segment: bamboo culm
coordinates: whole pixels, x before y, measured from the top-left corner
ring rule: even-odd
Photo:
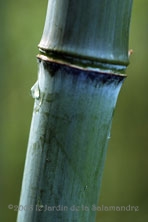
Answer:
[[[81,222],[94,222],[96,217],[96,211],[92,210],[93,205],[97,206],[107,149],[107,145],[110,138],[111,123],[119,92],[125,78],[125,70],[128,64],[128,36],[129,24],[132,1],[127,0],[123,1],[94,0],[90,1],[49,0],[47,14],[43,35],[39,45],[40,53],[37,57],[38,65],[38,78],[31,90],[32,96],[35,100],[25,165],[21,194],[20,201],[20,205],[26,209],[18,212],[17,222],[47,222],[51,221],[62,222],[70,222],[74,221]],[[100,29],[100,34],[91,27],[88,19],[93,15],[92,26]],[[88,17],[86,16],[82,8],[90,5]],[[115,5],[122,11],[113,15]],[[114,40],[112,36],[116,37],[117,46],[116,48]],[[112,21],[108,21],[107,14],[111,17]],[[110,35],[110,46],[108,38],[106,34]],[[104,55],[100,52],[104,47]],[[104,26],[109,27],[108,33]],[[88,23],[85,28],[81,27]],[[71,8],[72,16],[69,14]],[[125,36],[120,35],[125,32]],[[126,14],[124,21],[122,20]],[[80,20],[78,22],[77,15]],[[104,42],[105,37],[107,42]],[[110,26],[112,23],[112,30]],[[78,36],[80,30],[80,36]]]

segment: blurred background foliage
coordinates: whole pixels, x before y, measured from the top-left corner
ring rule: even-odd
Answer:
[[[1,194],[0,203],[0,221],[16,221],[16,212],[7,208],[8,204],[18,205],[19,198],[27,145],[29,131],[32,114],[33,100],[30,95],[30,89],[37,77],[37,72],[36,55],[38,52],[37,46],[41,38],[43,29],[47,5],[47,1],[38,1],[6,0],[0,2],[0,99],[0,174],[1,172],[0,187]],[[130,59],[131,64],[127,70],[128,77],[123,86],[118,101],[114,118],[103,179],[99,206],[119,206],[124,205],[139,206],[139,212],[108,212],[104,211],[97,214],[97,221],[102,222],[136,222],[148,220],[148,163],[147,159],[148,155],[148,101],[147,97],[148,91],[148,73],[147,69],[148,47],[147,43],[148,39],[148,0],[134,0],[131,24],[129,48],[133,49],[134,53]]]

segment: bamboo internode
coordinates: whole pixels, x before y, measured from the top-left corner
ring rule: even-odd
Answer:
[[[93,66],[103,66],[103,64],[113,64],[115,69],[125,69],[129,62],[128,57],[128,44],[129,28],[132,0],[107,0],[103,1],[93,0],[50,0],[48,6],[44,30],[43,33],[42,38],[39,45],[39,49],[44,52],[51,55],[56,55],[64,59],[72,58],[71,60],[73,63],[73,58],[79,59],[83,65],[87,64],[91,64]],[[98,62],[100,64],[95,64]],[[117,64],[117,68],[115,67]]]

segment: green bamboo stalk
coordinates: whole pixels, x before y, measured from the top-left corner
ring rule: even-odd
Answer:
[[[54,221],[59,222],[64,221],[91,222],[95,221],[96,212],[92,210],[93,204],[97,205],[108,142],[110,135],[111,122],[118,95],[123,82],[126,75],[124,73],[129,62],[128,57],[128,40],[129,28],[132,0],[49,0],[43,36],[39,45],[40,54],[37,56],[39,69],[38,74],[38,80],[31,89],[32,95],[35,100],[34,108],[27,153],[20,202],[22,209],[18,214],[17,222],[28,222],[41,221],[39,222]]]

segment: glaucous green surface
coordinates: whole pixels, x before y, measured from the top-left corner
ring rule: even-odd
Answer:
[[[7,0],[0,3],[0,13],[1,17],[0,22],[0,95],[1,102],[0,111],[0,170],[1,174],[0,187],[1,194],[0,203],[1,210],[0,217],[0,221],[16,221],[17,208],[8,209],[8,204],[18,205],[27,144],[33,106],[33,100],[30,95],[30,89],[36,80],[37,71],[36,58],[38,51],[37,46],[41,38],[44,25],[47,3],[46,1],[10,1]],[[147,177],[148,163],[147,159],[148,153],[148,144],[147,140],[148,126],[148,120],[147,116],[148,110],[148,101],[147,97],[148,89],[148,73],[147,68],[148,48],[147,44],[148,34],[148,4],[147,0],[135,0],[133,6],[130,35],[130,41],[129,48],[132,48],[134,52],[130,59],[131,63],[127,71],[128,76],[122,88],[118,101],[112,127],[111,138],[109,145],[103,180],[99,206],[135,206],[139,207],[137,212],[133,211],[102,211],[98,212],[97,222],[132,222],[147,221],[148,217],[147,207],[148,203],[148,181]]]

